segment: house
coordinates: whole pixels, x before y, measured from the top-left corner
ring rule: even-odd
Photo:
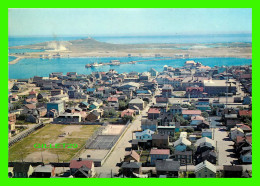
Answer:
[[[250,110],[239,110],[239,116],[241,117],[245,116],[243,117],[250,117],[251,119],[252,115],[252,111]]]
[[[100,113],[99,113],[95,110],[94,110],[88,114],[86,118],[87,121],[95,121],[99,119],[100,119]]]
[[[243,173],[243,167],[240,165],[223,165],[223,170],[224,178],[241,178]]]
[[[204,91],[203,87],[186,87],[186,91],[185,95],[186,97],[195,98],[203,97],[204,93],[203,95],[203,89]]]
[[[181,137],[176,141],[174,143],[174,147],[175,151],[184,151],[188,148],[187,147],[191,145],[191,142],[187,139],[185,138],[187,137]]]
[[[98,109],[100,105],[96,102],[92,102],[94,103],[90,104],[88,109],[91,110]]]
[[[173,91],[173,87],[171,85],[167,85],[165,84],[162,89],[162,96],[168,98],[172,97]]]
[[[148,119],[152,119],[153,120],[158,118],[160,114],[160,110],[157,108],[150,108],[148,111]]]
[[[156,97],[156,103],[168,103],[168,98],[166,97]]]
[[[76,160],[71,160],[70,163],[70,167],[71,175],[73,175],[75,177],[93,177],[95,174],[94,164],[93,161],[89,160],[84,160],[80,158]]]
[[[169,144],[169,135],[167,134],[152,134],[152,145],[153,147],[164,148],[168,148]]]
[[[137,132],[135,133],[136,139],[138,139],[140,141],[145,141],[152,140],[152,134],[154,134],[154,131],[152,131],[148,129],[145,130],[141,132]]]
[[[41,164],[43,165],[37,165],[39,166],[35,167],[34,171],[31,177],[34,178],[47,178],[54,177],[55,175],[55,167],[53,167],[53,166],[49,164],[50,165]]]
[[[174,122],[174,115],[173,115],[170,113],[161,113],[159,117],[157,119],[158,122],[158,126],[169,126],[170,124],[170,123]]]
[[[195,172],[196,178],[215,178],[216,176],[216,166],[205,160],[206,161],[202,162],[199,164],[195,166]]]
[[[141,129],[144,130],[148,129],[154,131],[154,133],[157,129],[157,121],[156,120],[142,119],[141,120]]]
[[[108,97],[107,101],[113,103],[118,103],[118,98],[116,97]]]
[[[229,135],[233,142],[234,141],[236,140],[238,136],[244,137],[245,136],[244,131],[240,128],[234,127],[236,128],[231,128],[230,131]]]
[[[202,129],[202,137],[207,137],[211,139],[213,138],[213,133],[212,129]]]
[[[202,122],[198,123],[196,128],[198,131],[202,131],[204,129],[209,129],[210,127],[210,126],[209,122],[204,120],[205,121],[200,121]]]
[[[196,156],[196,165],[200,163],[205,161],[206,160],[211,163],[214,164],[216,164],[217,160],[217,155],[215,151],[213,150],[207,150],[201,153]]]
[[[48,95],[45,93],[40,93],[37,95],[37,99],[40,100],[45,99],[49,100]]]
[[[30,163],[24,162],[16,162],[14,163],[13,172],[13,178],[29,178],[32,174],[34,170]]]
[[[121,168],[123,175],[124,175],[128,177],[134,176],[133,175],[133,173],[140,174],[141,174],[141,170],[142,164],[141,162],[123,162],[122,166],[121,164]]]
[[[145,109],[144,108],[144,101],[143,100],[139,98],[134,98],[136,99],[132,99],[129,103],[129,108],[132,109],[133,109],[134,106],[136,106],[141,110]]]
[[[86,101],[84,101],[80,103],[79,106],[81,108],[86,108],[86,110],[89,106],[89,103]]]
[[[202,122],[205,121],[205,118],[201,116],[193,116],[191,117],[191,121],[190,125],[192,126],[196,126]]]
[[[161,134],[166,134],[170,136],[174,136],[175,130],[175,126],[170,126],[172,125],[168,126],[158,126],[157,129],[158,133]]]
[[[49,91],[51,92],[51,96],[62,95],[63,94],[63,90],[61,89],[56,89]]]
[[[11,95],[9,97],[9,103],[14,102],[19,100],[18,96],[15,94]]]
[[[216,146],[216,142],[213,140],[206,137],[204,137],[202,138],[197,140],[195,144],[195,146],[197,149],[195,153],[196,155],[199,154],[200,154],[208,150],[214,150]]]
[[[252,163],[252,147],[251,145],[247,147],[242,147],[242,150],[240,152],[240,161],[243,163]]]
[[[192,164],[193,164],[193,160],[192,155],[193,157],[192,151],[174,151],[173,158],[175,161],[179,161],[181,165]]]
[[[86,94],[90,94],[90,95],[94,93],[96,90],[95,88],[87,88],[86,92],[88,93]]]
[[[177,114],[182,114],[182,107],[180,105],[174,104],[174,105],[170,107],[169,112],[174,115]]]
[[[132,151],[127,151],[124,158],[124,162],[132,162],[130,161],[139,162],[140,160],[140,155],[134,150],[130,150]]]
[[[201,114],[201,110],[182,110],[182,114],[184,119],[188,119],[192,117],[193,116],[200,116]]]
[[[237,124],[236,127],[242,129],[244,133],[248,133],[252,132],[252,130],[248,125],[242,124]]]
[[[203,81],[204,87],[204,92],[208,93],[208,95],[213,96],[220,95],[224,95],[227,91],[227,86],[228,88],[228,92],[234,94],[236,94],[236,84],[235,80],[230,79],[228,83],[226,80],[215,80],[209,79],[211,80],[205,80]]]
[[[47,112],[48,114],[50,110],[55,109],[59,114],[63,112],[64,112],[64,102],[60,100],[58,101],[56,101],[47,103]]]
[[[121,112],[121,118],[123,118],[125,116],[130,116],[134,117],[135,113],[135,110],[131,109],[127,109]]]
[[[169,178],[178,178],[179,176],[180,163],[181,162],[170,159],[166,159],[162,160],[157,160],[155,163],[156,173],[158,178],[161,175],[166,175],[168,179]]]
[[[169,159],[170,154],[170,150],[168,149],[151,149],[150,153],[151,165],[155,165],[156,160],[162,160]]]

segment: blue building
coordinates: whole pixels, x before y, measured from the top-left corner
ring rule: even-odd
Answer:
[[[154,165],[157,159],[158,160],[162,160],[169,159],[170,154],[170,150],[168,149],[151,149],[150,153],[151,165]]]
[[[64,102],[60,100],[59,101],[51,102],[47,103],[47,114],[50,110],[54,109],[57,110],[57,111],[59,114],[63,112],[64,112]]]

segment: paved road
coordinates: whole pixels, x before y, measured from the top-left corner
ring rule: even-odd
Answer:
[[[147,107],[142,111],[140,115],[138,115],[135,119],[130,125],[126,132],[118,142],[114,150],[113,151],[102,166],[103,167],[96,167],[95,169],[98,174],[100,178],[110,178],[111,176],[111,171],[112,169],[112,174],[117,173],[118,173],[119,167],[115,166],[122,161],[119,160],[123,160],[125,153],[126,148],[132,147],[130,142],[132,139],[132,131],[139,130],[141,129],[141,120],[143,116],[147,115],[147,112],[150,107],[151,104],[155,102],[155,98],[153,96],[151,103],[147,105]],[[155,95],[156,95],[160,92],[157,91]]]

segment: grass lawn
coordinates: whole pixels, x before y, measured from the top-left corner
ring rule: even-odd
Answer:
[[[72,125],[48,124],[42,128],[31,134],[22,140],[18,142],[9,148],[9,161],[21,160],[21,157],[25,158],[29,155],[30,157],[32,153],[38,153],[35,155],[39,156],[39,152],[48,152],[50,157],[48,157],[50,161],[56,161],[58,153],[59,161],[69,161],[79,150],[85,143],[88,138],[91,137],[95,130],[96,130],[101,126],[97,125]],[[78,144],[78,148],[54,148],[50,149],[38,148],[34,148],[34,144],[45,144],[47,145],[56,143],[61,143]],[[60,133],[61,134],[65,132],[70,134],[63,137],[59,137]],[[39,159],[37,156],[37,162]]]

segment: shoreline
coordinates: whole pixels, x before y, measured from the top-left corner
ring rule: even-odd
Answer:
[[[231,56],[233,55],[227,56],[191,56],[187,58],[178,58],[171,55],[161,55],[160,58],[172,58],[172,60],[179,59],[185,59],[187,60],[195,58],[238,58],[251,59],[252,61],[252,56]],[[122,55],[98,55],[100,56],[94,55],[88,55],[84,56],[78,55],[80,56],[59,57],[62,58],[98,58],[103,58],[107,57],[118,58],[124,57],[128,58],[130,56]],[[32,58],[41,59],[41,57],[35,56],[24,56],[10,55],[8,56],[13,56],[17,58],[13,60],[9,62],[8,61],[8,65],[13,65],[17,63],[21,60],[24,59],[28,59]],[[154,55],[140,56],[134,55],[130,57],[150,58],[155,58],[155,56]],[[58,59],[56,58],[49,58],[50,60],[54,59]],[[45,59],[49,59],[47,58],[42,58]],[[148,60],[147,62],[149,62]]]

